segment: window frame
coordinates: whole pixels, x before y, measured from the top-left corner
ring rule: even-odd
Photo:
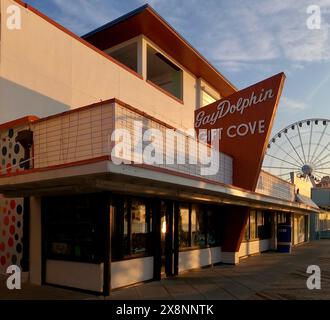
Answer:
[[[139,197],[134,197],[118,196],[114,203],[113,218],[114,223],[110,227],[112,228],[111,237],[112,237],[111,242],[112,244],[118,241],[121,245],[122,250],[113,250],[113,247],[111,247],[111,262],[116,262],[140,258],[146,257],[150,257],[154,255],[152,245],[152,241],[149,240],[153,237],[152,222],[152,214],[150,202],[148,199]],[[147,220],[148,218],[147,227],[148,232],[144,234],[147,238],[145,251],[140,253],[132,253],[132,201],[144,202],[146,212],[145,215]],[[125,203],[126,203],[127,209],[128,223],[127,227],[128,239],[128,245],[127,245],[129,253],[125,253],[123,245],[124,241],[124,233],[120,231],[123,224],[124,218]],[[121,225],[118,225],[118,219],[119,217],[119,222]],[[114,253],[119,254],[114,257]]]
[[[106,54],[118,64],[122,66],[127,70],[128,70],[142,79],[143,76],[141,70],[139,70],[139,66],[143,63],[141,56],[139,52],[142,40],[140,36],[138,36],[118,44],[112,47],[105,49],[104,52]],[[136,56],[137,66],[137,70],[134,70],[130,67],[125,64],[114,57],[112,55],[113,51],[114,52],[134,44],[136,44],[137,48]]]
[[[245,227],[244,235],[242,242],[251,242],[256,241],[267,240],[272,238],[272,228],[271,226],[273,222],[272,221],[270,217],[270,224],[265,224],[265,215],[271,215],[271,212],[263,210],[252,209],[250,210],[249,210],[247,223]],[[259,230],[258,219],[259,215],[262,215],[263,224],[262,225],[263,230],[264,230],[268,231],[264,233],[269,234],[268,238],[266,235],[265,237],[259,234]],[[251,239],[251,212],[255,212],[255,237]],[[246,228],[248,228],[248,239],[245,237],[246,235]],[[269,230],[266,229],[269,228]]]
[[[144,62],[145,63],[146,63],[145,69],[146,67],[146,72],[145,76],[146,78],[146,82],[162,92],[163,93],[174,99],[178,102],[182,104],[184,103],[184,74],[185,72],[183,68],[177,63],[170,58],[160,49],[152,44],[148,41],[147,41],[145,45],[146,47],[146,58]],[[149,47],[152,50],[158,52],[156,53],[163,57],[161,59],[170,66],[174,69],[176,69],[175,68],[179,70],[181,74],[180,85],[180,96],[178,97],[173,93],[163,88],[151,80],[149,79],[148,72],[148,66],[149,60],[148,55],[148,51]]]
[[[211,206],[199,205],[201,204],[188,203],[189,209],[189,231],[188,229],[189,237],[189,245],[186,247],[181,247],[180,244],[180,236],[178,240],[179,242],[179,252],[182,252],[203,249],[217,247],[221,247],[220,241],[220,237],[217,238],[214,245],[210,245],[208,240],[209,228],[209,221],[208,210],[212,210],[213,211],[215,207]],[[204,230],[203,234],[205,239],[203,245],[192,245],[192,233],[193,231],[191,227],[192,207],[195,205],[201,211],[203,220]],[[196,224],[197,222],[197,210],[195,210],[196,214]],[[185,203],[183,203],[179,205],[188,205]],[[220,233],[220,228],[218,228],[218,232]],[[178,230],[179,235],[180,234],[180,230]]]

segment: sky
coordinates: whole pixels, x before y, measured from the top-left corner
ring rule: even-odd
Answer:
[[[291,123],[309,118],[330,118],[330,0],[174,0],[24,0],[76,34],[82,35],[144,4],[148,3],[187,40],[195,48],[238,88],[241,89],[283,71],[287,77],[279,107],[274,129],[274,134]],[[320,9],[320,27],[312,30],[306,25],[314,16],[307,8],[312,5],[317,5]]]

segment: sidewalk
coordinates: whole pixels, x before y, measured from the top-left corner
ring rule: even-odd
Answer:
[[[294,248],[291,255],[271,252],[245,259],[237,266],[221,265],[209,268],[190,271],[180,275],[180,277],[169,279],[165,279],[159,282],[152,282],[114,291],[105,299],[161,299],[174,300],[178,299],[191,300],[197,300],[219,299],[223,300],[246,299],[330,299],[330,240],[323,240],[302,245]],[[60,289],[47,286],[39,287],[24,284],[22,291],[9,292],[5,286],[5,280],[3,277],[0,281],[0,299],[104,299],[104,297],[95,296],[73,291]],[[306,270],[309,265],[318,265],[322,271],[322,290],[308,290],[306,286],[307,275]]]

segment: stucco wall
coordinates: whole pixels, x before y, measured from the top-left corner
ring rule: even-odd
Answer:
[[[1,0],[2,21],[1,26],[1,51],[0,92],[7,94],[5,99],[0,98],[0,110],[1,122],[5,122],[27,114],[34,114],[38,116],[43,116],[60,112],[64,110],[78,107],[115,97],[144,111],[158,118],[166,119],[170,124],[181,127],[192,128],[196,98],[195,91],[196,80],[188,73],[184,73],[184,105],[173,99],[130,72],[108,59],[29,10],[21,6],[22,26],[21,30],[9,30],[6,26],[6,9],[9,5],[18,4],[12,0]]]
[[[70,287],[76,288],[98,292],[102,292],[103,288],[103,264],[92,264],[72,262],[63,261],[47,260],[46,265],[46,283]]]
[[[258,253],[266,251],[271,249],[271,239],[265,239],[267,240],[262,240],[243,242],[241,244],[239,253],[239,257],[242,257]]]
[[[187,270],[193,269],[218,263],[221,261],[221,247],[213,247],[215,248],[210,248],[195,250],[191,250],[179,253],[179,272],[181,272]]]

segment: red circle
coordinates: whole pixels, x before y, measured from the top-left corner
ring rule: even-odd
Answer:
[[[16,217],[14,216],[12,216],[12,222],[15,222],[16,221]]]
[[[13,225],[11,225],[9,229],[9,233],[12,235],[16,234],[15,233],[15,226]]]
[[[13,238],[9,238],[8,241],[8,245],[9,247],[13,247],[13,243],[14,244]]]
[[[4,224],[7,225],[9,224],[9,217],[7,216],[5,216],[3,222],[4,220]]]
[[[12,168],[10,163],[9,162],[6,166],[7,170],[7,173],[11,173]]]
[[[10,203],[10,207],[13,211],[16,207],[16,201],[15,200],[11,200]]]
[[[2,243],[0,243],[0,251],[2,251],[2,253],[5,249],[5,245],[2,241]]]
[[[6,257],[5,256],[1,256],[0,262],[2,266],[6,264]]]

